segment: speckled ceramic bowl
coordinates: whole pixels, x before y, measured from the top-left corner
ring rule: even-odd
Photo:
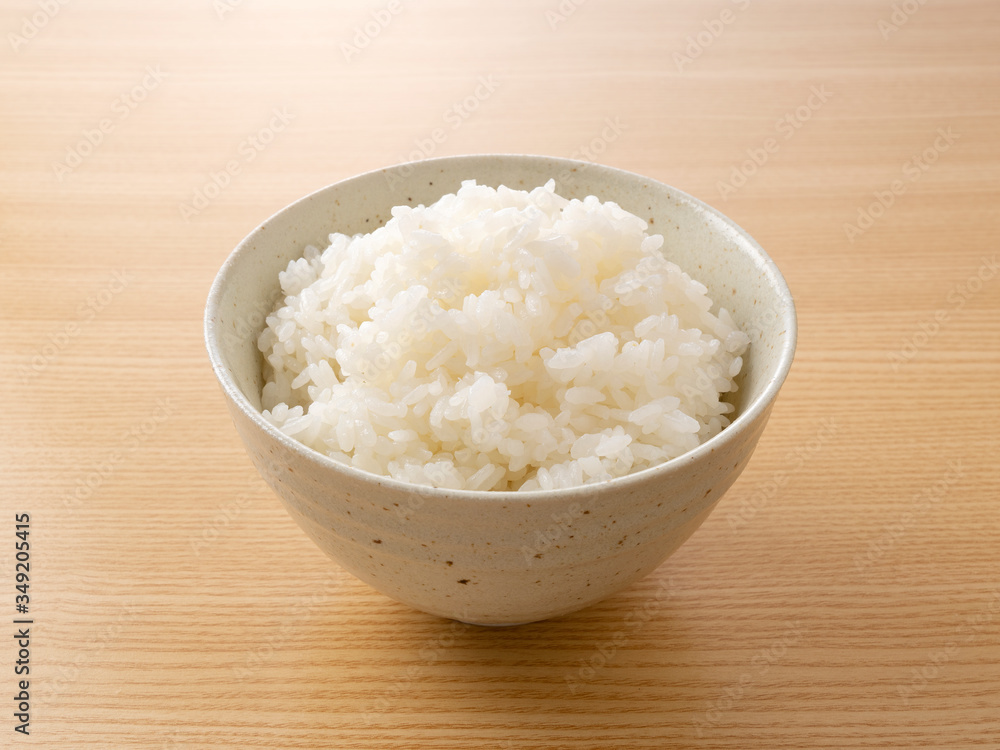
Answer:
[[[595,603],[652,572],[699,527],[750,459],[792,360],[797,332],[792,297],[777,267],[751,237],[719,212],[683,192],[646,177],[584,162],[536,156],[484,155],[434,159],[368,173],[329,186],[298,201],[269,218],[239,244],[216,277],[207,302],[205,333],[209,355],[238,431],[253,462],[295,520],[320,548],[347,570],[384,594],[426,612],[477,624],[517,624],[562,615]],[[430,203],[471,177],[484,184],[530,189],[555,177],[558,192],[569,197],[600,196],[648,220],[652,232],[663,233],[668,256],[708,287],[713,299],[724,304],[751,339],[738,394],[733,394],[737,417],[729,427],[693,451],[661,465],[595,486],[528,493],[439,490],[420,488],[344,466],[281,434],[260,417],[261,357],[255,343],[278,294],[278,273],[309,244],[325,247],[329,232],[364,233],[386,222],[394,205]]]

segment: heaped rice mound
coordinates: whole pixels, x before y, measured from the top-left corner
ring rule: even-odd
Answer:
[[[722,430],[733,407],[719,398],[732,390],[749,342],[724,308],[714,313],[707,289],[662,255],[663,237],[647,234],[647,223],[611,202],[568,200],[556,194],[553,181],[529,192],[468,183],[429,206],[395,207],[387,225],[366,235],[333,234],[325,251],[310,247],[279,276],[284,298],[268,318],[258,344],[265,357],[264,417],[286,434],[320,452],[359,469],[419,485],[472,490],[531,490],[561,488],[609,480],[681,455]]]

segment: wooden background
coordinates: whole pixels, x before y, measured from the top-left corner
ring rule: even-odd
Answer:
[[[477,750],[612,748],[1000,747],[1000,394],[1000,213],[1000,6],[990,0],[804,3],[791,0],[415,2],[4,0],[0,8],[0,299],[1,613],[14,618],[14,513],[31,514],[31,737],[13,733],[14,644],[0,646],[0,746],[48,748],[473,748]],[[497,151],[586,156],[668,182],[719,207],[753,234],[781,267],[797,299],[801,325],[798,357],[751,465],[700,531],[650,578],[595,607],[558,620],[498,631],[462,626],[409,610],[368,589],[321,556],[258,480],[234,432],[203,350],[201,313],[210,283],[230,249],[259,222],[294,199],[339,179],[406,159],[415,156]]]

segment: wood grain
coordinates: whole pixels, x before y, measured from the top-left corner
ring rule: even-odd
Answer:
[[[887,2],[564,2],[465,3],[400,0],[400,10],[357,55],[344,48],[386,3],[152,1],[48,4],[0,1],[0,101],[0,308],[4,397],[0,412],[2,536],[13,537],[13,513],[31,513],[32,737],[16,735],[6,699],[0,745],[48,748],[623,748],[1000,747],[1000,395],[1000,232],[1000,11],[990,0],[920,4],[901,18]],[[659,178],[718,206],[753,234],[783,269],[797,300],[801,326],[798,357],[752,463],[703,528],[649,579],[576,616],[510,629],[476,629],[410,611],[365,587],[320,555],[256,477],[237,439],[202,348],[201,316],[208,285],[230,249],[261,220],[298,197],[349,175],[398,162],[425,143],[436,127],[447,133],[432,153],[523,152],[571,156],[589,148],[599,161]],[[213,199],[185,219],[182,208],[232,161],[239,169]],[[3,541],[3,611],[13,613],[13,544]],[[13,646],[0,648],[2,694],[14,689]],[[289,120],[259,151],[247,139],[276,124],[275,109]],[[873,204],[880,215],[859,235],[845,229]],[[58,168],[70,148],[91,152],[68,173]],[[81,146],[103,119],[108,127],[97,147]],[[902,188],[883,212],[876,202],[896,181]],[[482,76],[494,90],[472,102]],[[609,119],[621,134],[599,141]]]

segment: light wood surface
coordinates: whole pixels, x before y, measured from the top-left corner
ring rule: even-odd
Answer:
[[[156,1],[38,2],[0,2],[0,293],[2,401],[0,408],[0,614],[14,619],[14,513],[31,517],[31,737],[13,732],[14,642],[0,647],[0,746],[50,748],[335,748],[491,749],[624,748],[1000,747],[1000,389],[1000,213],[1000,9],[990,0],[916,3],[862,2],[563,2],[417,2],[381,3]],[[797,300],[801,336],[796,361],[752,463],[706,524],[650,578],[595,607],[557,620],[509,629],[477,629],[409,611],[342,572],[312,545],[257,478],[231,424],[202,346],[202,309],[211,280],[231,248],[260,221],[293,200],[334,181],[404,159],[422,143],[435,154],[522,152],[570,156],[591,148],[598,161],[662,179],[719,207],[753,234],[783,270]],[[344,46],[383,8],[391,21],[358,53]],[[193,196],[232,161],[239,171],[200,209]],[[859,234],[846,229],[872,204],[879,217]],[[90,152],[71,170],[58,168],[70,148]],[[754,173],[732,191],[734,169]]]

